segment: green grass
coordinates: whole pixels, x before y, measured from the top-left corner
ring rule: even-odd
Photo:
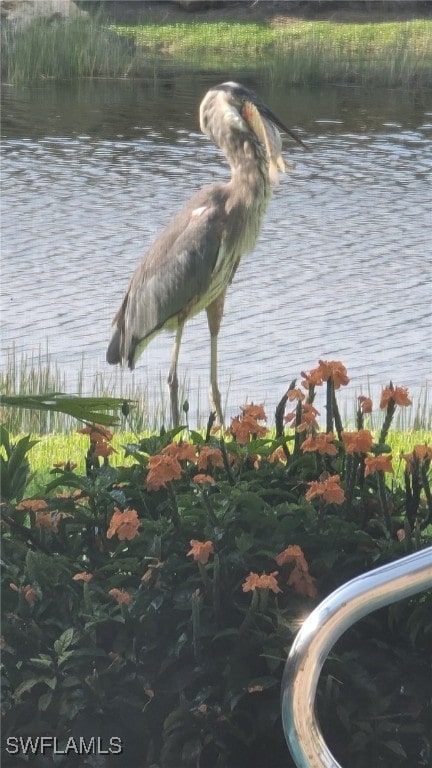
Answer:
[[[31,471],[34,476],[25,496],[35,495],[43,491],[44,485],[52,479],[49,474],[55,463],[64,462],[74,462],[77,466],[76,473],[85,475],[85,458],[89,445],[88,437],[75,431],[70,433],[57,433],[46,435],[32,435],[32,439],[38,440],[37,444],[31,449],[29,456]],[[391,447],[394,460],[393,465],[395,472],[394,478],[397,485],[402,485],[405,463],[400,456],[404,453],[410,453],[416,445],[423,444],[432,445],[432,430],[414,430],[401,432],[396,430],[390,430],[386,443]],[[137,434],[132,432],[115,431],[111,444],[116,451],[110,458],[110,463],[114,466],[127,466],[133,463],[133,457],[124,457],[124,447],[129,443],[135,443],[139,440]],[[148,437],[150,432],[140,433],[139,438]],[[13,437],[14,442],[23,435]],[[378,429],[374,435],[378,436]]]
[[[432,22],[424,19],[406,22],[353,24],[307,21],[276,26],[253,23],[230,23],[226,22],[127,26],[111,26],[119,33],[135,39],[137,49],[149,56],[165,55],[186,62],[204,63],[209,66],[226,68],[227,58],[232,68],[256,68],[258,59],[261,68],[291,84],[330,82],[349,82],[407,86],[432,84]]]
[[[124,25],[105,25],[100,18],[79,18],[49,23],[38,20],[24,27],[5,23],[2,31],[3,77],[6,82],[17,83],[43,79],[65,80],[86,77],[146,77],[150,68],[167,60],[186,67],[204,67],[208,69],[226,69],[228,60],[232,71],[259,68],[263,75],[291,84],[349,83],[407,87],[432,85],[432,22],[428,20],[359,24],[349,24],[326,21],[303,21],[295,23],[274,25],[255,23],[219,22]]]

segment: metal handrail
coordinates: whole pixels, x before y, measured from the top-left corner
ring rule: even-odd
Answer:
[[[282,719],[286,740],[297,768],[342,768],[325,743],[315,712],[315,700],[317,684],[322,667],[332,647],[343,633],[354,623],[371,612],[432,587],[432,546],[361,575],[348,582],[333,592],[309,615],[296,636],[286,663],[282,683]]]

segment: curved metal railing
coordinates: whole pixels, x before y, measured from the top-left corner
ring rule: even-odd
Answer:
[[[425,549],[361,575],[345,584],[330,595],[309,615],[296,636],[286,663],[282,684],[282,718],[285,735],[292,756],[298,768],[342,768],[325,744],[315,712],[315,695],[321,669],[333,645],[349,627],[368,613],[432,587],[432,547]]]

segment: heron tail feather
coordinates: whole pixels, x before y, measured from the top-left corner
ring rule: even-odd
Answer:
[[[109,364],[113,365],[121,363],[120,342],[121,337],[119,328],[116,328],[108,347],[106,355],[106,360]]]

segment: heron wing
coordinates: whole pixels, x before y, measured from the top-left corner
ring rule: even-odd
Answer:
[[[167,325],[174,324],[179,316],[186,318],[210,288],[212,275],[224,236],[226,214],[223,185],[202,189],[172,221],[147,252],[132,277],[122,305],[114,320],[116,329],[107,354],[108,362],[127,362],[132,367],[143,348],[153,334]]]

